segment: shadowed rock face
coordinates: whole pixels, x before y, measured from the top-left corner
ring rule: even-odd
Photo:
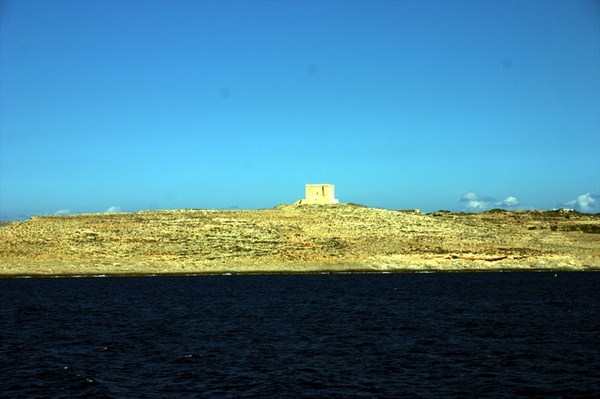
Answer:
[[[600,216],[558,211],[540,212],[492,212],[472,214],[457,214],[446,212],[427,214],[377,209],[347,204],[334,205],[283,205],[267,210],[187,210],[108,214],[89,214],[66,216],[38,217],[22,222],[11,223],[0,228],[0,275],[144,274],[149,273],[288,273],[301,272],[444,270],[527,270],[535,269],[588,270],[600,268]]]

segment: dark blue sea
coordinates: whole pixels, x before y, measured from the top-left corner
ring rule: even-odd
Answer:
[[[561,398],[600,397],[600,273],[484,273],[368,274],[152,277],[19,279],[0,279],[0,396],[8,398],[304,398],[442,398],[465,397],[509,398],[520,397]]]

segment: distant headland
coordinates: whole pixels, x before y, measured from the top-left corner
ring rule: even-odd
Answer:
[[[573,211],[508,211],[496,210],[480,213],[398,211],[373,208],[352,204],[310,202],[308,194],[309,201],[262,210],[199,210],[145,211],[133,213],[91,214],[34,217],[26,221],[12,222],[0,228],[0,276],[115,275],[256,273],[283,273],[452,271],[600,270],[600,215],[583,214]],[[321,184],[320,193],[333,200],[333,189]]]

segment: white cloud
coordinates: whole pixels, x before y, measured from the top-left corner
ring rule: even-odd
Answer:
[[[498,201],[491,197],[481,196],[474,192],[467,192],[462,195],[460,201],[465,203],[465,210],[469,212],[473,212],[484,211],[494,208],[513,209],[519,205],[519,202],[517,198],[513,196],[509,196],[502,201]]]
[[[495,204],[495,206],[500,207],[505,207],[510,208],[519,205],[519,202],[517,198],[512,196],[510,196],[508,197],[502,201]]]
[[[67,215],[71,214],[71,210],[69,209],[60,209],[53,214],[57,216],[63,215]]]
[[[108,208],[104,213],[118,213],[122,212],[122,209],[120,207],[116,206],[112,206]]]
[[[585,194],[579,195],[576,199],[569,201],[565,204],[566,207],[574,209],[581,212],[590,213],[600,213],[600,196],[588,193]]]
[[[474,192],[467,192],[462,195],[460,201],[465,203],[465,210],[469,212],[473,212],[484,211],[490,208],[490,204],[495,200],[489,197],[483,197]]]
[[[464,193],[461,197],[461,201],[477,201],[479,200],[479,196],[476,193],[472,192],[466,192],[468,193]]]
[[[486,210],[490,207],[489,206],[488,202],[484,201],[472,200],[471,201],[467,201],[465,205],[467,211],[473,212]]]

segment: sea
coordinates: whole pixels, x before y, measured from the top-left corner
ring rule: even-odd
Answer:
[[[0,279],[0,397],[7,398],[473,398],[600,398],[600,272],[515,272],[511,273],[440,273],[252,275],[47,278]]]

